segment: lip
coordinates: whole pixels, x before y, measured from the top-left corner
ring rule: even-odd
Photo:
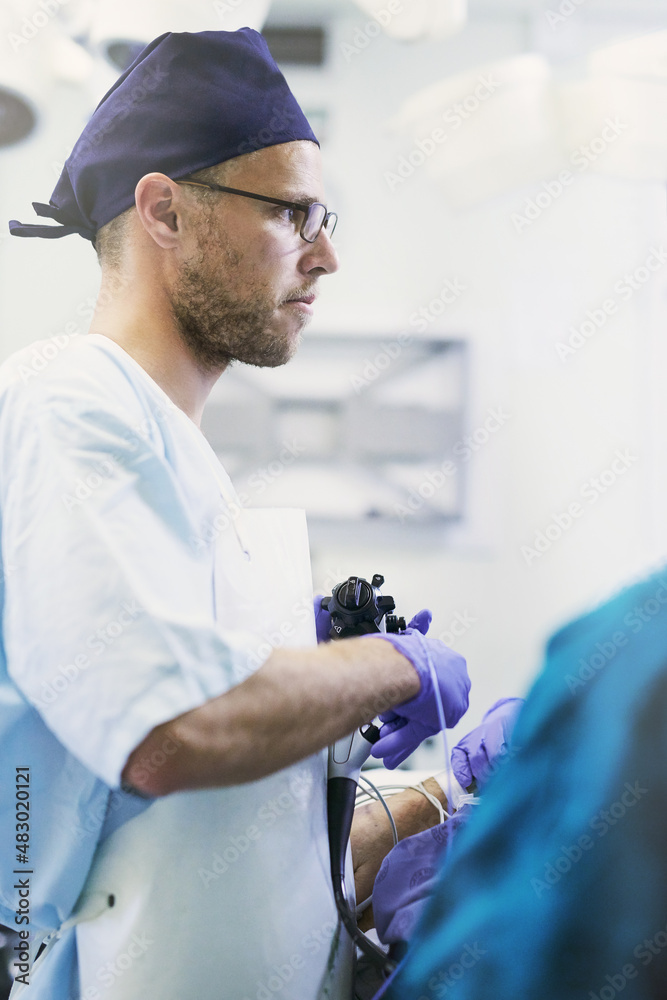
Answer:
[[[283,305],[293,306],[305,312],[309,315],[313,314],[312,306],[316,297],[315,295],[308,295],[310,296],[305,296],[298,299],[287,300]]]

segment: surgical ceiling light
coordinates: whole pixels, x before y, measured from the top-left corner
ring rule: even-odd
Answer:
[[[12,89],[0,83],[0,148],[14,145],[25,139],[35,130],[37,123],[37,115],[35,109],[25,96]]]
[[[94,49],[99,52],[119,71],[126,69],[146,44],[167,31],[235,30],[246,25],[260,31],[266,19],[271,0],[161,0],[99,0],[91,28],[90,41]]]
[[[58,33],[50,40],[49,49],[49,63],[54,79],[73,85],[86,85],[94,69],[94,59],[84,46],[78,43],[64,33]]]
[[[358,6],[367,14],[375,18],[383,28],[387,35],[395,39],[408,41],[444,38],[457,32],[463,28],[467,19],[467,0],[410,0],[406,3],[390,5],[386,0],[355,0]],[[400,8],[396,13],[391,10],[392,5]]]
[[[524,55],[478,68],[441,81],[422,90],[405,101],[391,124],[412,140],[412,149],[404,147],[403,160],[408,160],[406,170],[422,169],[438,182],[452,208],[465,208],[491,197],[558,172],[564,164],[554,118],[550,68],[545,59],[536,55]]]
[[[645,181],[665,181],[667,173],[667,30],[605,46],[591,54],[588,63],[589,79],[562,88],[559,95],[565,143],[569,150],[584,150],[592,170],[621,178]]]
[[[38,109],[42,106],[46,88],[45,74],[47,70],[45,59],[44,31],[48,26],[48,17],[42,29],[32,23],[24,24],[26,17],[22,4],[12,2],[0,5],[0,35],[3,39],[4,49],[0,58],[0,148],[11,147],[29,138],[38,128],[40,116]]]
[[[592,52],[588,61],[590,73],[594,76],[612,76],[633,79],[642,79],[652,82],[661,81],[667,85],[667,31],[659,31],[649,35],[621,41]]]

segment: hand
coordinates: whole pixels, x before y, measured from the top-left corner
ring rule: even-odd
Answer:
[[[394,848],[392,830],[385,812],[380,802],[375,801],[355,808],[350,838],[354,870],[356,897],[358,905],[371,895],[375,879],[384,858]],[[389,797],[387,801],[395,821],[399,841],[439,824],[439,813],[422,794],[411,787]],[[447,800],[438,783],[432,778],[424,780],[424,786],[446,806]],[[372,908],[364,912],[358,923],[363,930],[373,926]]]
[[[525,701],[520,698],[504,698],[495,703],[484,715],[482,723],[463,738],[452,750],[451,761],[455,777],[461,786],[466,789],[476,780],[479,789],[484,784],[501,758],[507,754],[507,749],[516,718]]]
[[[329,634],[331,627],[331,615],[326,609],[322,608],[321,603],[324,595],[319,594],[314,597],[314,609],[317,640],[318,643],[329,641],[330,638]]]
[[[350,835],[350,843],[354,870],[355,894],[357,904],[361,904],[372,894],[374,881],[384,858],[393,847],[392,830],[387,817],[378,801],[355,808]],[[366,910],[360,919],[365,929],[368,919],[372,915]]]
[[[430,657],[442,703],[446,727],[453,727],[467,710],[470,684],[464,659],[439,640],[425,638],[431,619],[431,611],[423,610],[413,617],[406,630],[400,633],[377,633],[367,638],[381,638],[389,642],[409,659],[419,676],[421,684],[420,692],[413,698],[380,715],[383,724],[380,738],[371,751],[373,756],[383,759],[385,767],[392,769],[402,762],[428,737],[442,730],[429,662]]]

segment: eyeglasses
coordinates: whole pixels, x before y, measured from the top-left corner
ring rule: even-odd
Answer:
[[[178,180],[177,183],[203,187],[214,191],[234,194],[303,212],[304,216],[300,229],[300,237],[309,243],[314,243],[323,228],[330,238],[334,231],[338,217],[335,212],[328,212],[326,206],[317,202],[307,204],[297,203],[269,197],[213,183],[206,183],[187,180]]]

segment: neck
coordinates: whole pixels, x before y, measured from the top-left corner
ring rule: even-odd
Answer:
[[[105,271],[103,275],[95,312],[88,332],[103,335],[114,341],[136,361],[180,409],[199,427],[205,402],[224,368],[212,372],[202,370],[180,337],[176,322],[166,297],[149,282],[145,283],[135,277],[131,282],[120,273]]]

